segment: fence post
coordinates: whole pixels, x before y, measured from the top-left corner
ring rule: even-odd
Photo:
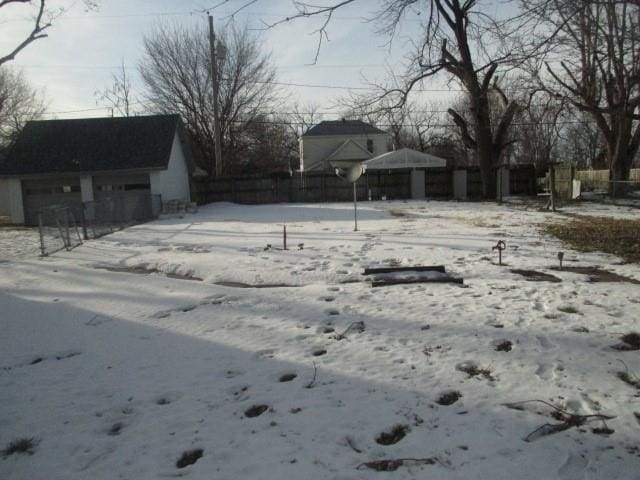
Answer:
[[[40,240],[41,256],[46,256],[46,251],[44,243],[43,226],[42,217],[42,213],[38,211],[38,216],[39,234]]]
[[[88,240],[88,235],[86,223],[85,206],[85,202],[82,203],[81,213],[81,217],[83,236],[84,240]]]

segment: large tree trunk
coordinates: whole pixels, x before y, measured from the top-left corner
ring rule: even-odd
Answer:
[[[613,151],[609,150],[609,177],[610,181],[609,188],[609,192],[612,197],[617,198],[625,197],[628,192],[628,183],[630,176],[630,171],[633,159],[633,153],[631,156],[625,147],[622,149],[614,149]]]
[[[497,165],[496,145],[494,143],[493,134],[491,126],[490,109],[486,91],[484,94],[480,94],[471,100],[471,108],[475,118],[475,138],[476,144],[475,148],[481,173],[483,196],[484,199],[496,199],[496,187],[495,168]]]
[[[618,118],[612,118],[612,135],[608,138],[607,145],[607,152],[610,176],[609,192],[612,197],[623,197],[627,195],[628,191],[628,183],[630,176],[630,170],[636,153],[638,149],[637,140],[632,133],[633,124],[631,119],[623,114]]]

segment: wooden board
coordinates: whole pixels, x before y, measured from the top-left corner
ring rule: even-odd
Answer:
[[[447,277],[442,278],[420,279],[384,279],[376,280],[372,282],[372,287],[378,287],[405,284],[435,283],[446,283],[463,284],[463,278]]]
[[[404,272],[420,272],[433,271],[438,272],[445,273],[445,266],[412,266],[410,267],[392,267],[370,268],[365,268],[363,275],[367,275],[387,273]]]

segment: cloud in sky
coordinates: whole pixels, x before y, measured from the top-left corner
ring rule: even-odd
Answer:
[[[201,11],[221,2],[218,0],[135,0],[100,0],[98,10],[86,11],[80,0],[50,0],[51,8],[66,8],[65,12],[55,19],[47,38],[36,42],[20,53],[14,65],[23,69],[33,86],[45,89],[51,101],[50,109],[53,113],[97,108],[95,92],[108,86],[118,66],[124,62],[140,95],[142,87],[137,80],[136,65],[143,53],[143,37],[151,32],[156,24],[165,22],[206,25],[206,15]],[[406,35],[410,36],[418,24],[407,23],[406,32],[401,32],[391,47],[385,44],[388,38],[376,34],[377,25],[366,20],[372,17],[375,2],[363,1],[339,10],[328,27],[329,42],[324,42],[317,65],[308,65],[314,61],[318,37],[313,32],[321,25],[322,19],[299,19],[260,31],[265,26],[292,14],[294,10],[290,0],[259,0],[237,14],[232,21],[252,27],[266,50],[270,51],[278,72],[278,80],[287,83],[331,85],[366,86],[365,81],[382,81],[388,68],[400,68],[407,45]],[[25,13],[25,7],[2,8],[0,53],[8,52],[30,27],[29,17],[33,12]],[[305,103],[314,102],[327,112],[347,90],[296,87],[287,87],[288,98]],[[216,28],[220,28],[230,21],[229,16],[248,0],[229,0],[213,11]],[[58,115],[60,117],[99,116],[107,114],[107,109]],[[443,87],[439,81],[434,87]]]

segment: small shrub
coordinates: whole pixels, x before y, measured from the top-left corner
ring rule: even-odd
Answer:
[[[35,447],[37,443],[35,439],[33,437],[29,438],[23,438],[14,440],[8,444],[6,448],[2,451],[2,455],[6,457],[15,454],[24,454],[33,455]]]
[[[465,373],[470,377],[475,377],[479,376],[491,381],[496,379],[491,375],[491,370],[486,368],[482,368],[472,362],[465,362],[456,366],[456,369]]]

